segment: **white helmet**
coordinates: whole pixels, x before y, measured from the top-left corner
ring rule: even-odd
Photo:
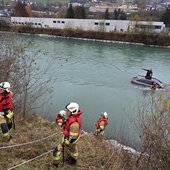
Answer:
[[[8,93],[10,88],[10,83],[8,82],[3,82],[1,83],[0,84],[0,88],[1,88],[7,91]]]
[[[104,118],[108,118],[108,116],[107,112],[102,112],[102,115]]]
[[[70,111],[72,115],[76,114],[77,113],[79,109],[79,105],[76,103],[73,102],[69,103],[67,106],[66,104],[66,109]]]
[[[60,116],[65,117],[66,115],[66,111],[65,110],[61,110],[59,113]]]

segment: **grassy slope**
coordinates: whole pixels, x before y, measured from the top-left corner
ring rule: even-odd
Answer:
[[[94,136],[89,134],[82,136],[78,143],[79,154],[80,152],[78,163],[76,167],[77,170],[94,169],[107,169],[122,170],[127,169],[127,166],[123,167],[126,162],[124,158],[123,162],[122,164],[122,159],[116,151],[110,150],[106,144]],[[57,145],[62,136],[61,131],[55,136],[46,140],[32,144],[27,145],[13,148],[9,149],[0,149],[0,169],[7,169],[33,158],[46,152],[52,149],[56,145]],[[43,138],[44,137],[57,132],[58,131],[55,126],[48,121],[34,115],[33,116],[29,116],[25,119],[18,118],[16,125],[16,130],[14,130],[12,135],[14,144],[24,143],[27,142]],[[36,170],[46,170],[50,169],[51,170],[56,169],[52,167],[49,168],[49,164],[52,162],[52,153],[47,155],[35,160],[21,166],[16,170],[31,170],[29,169]],[[65,166],[58,169],[67,170],[71,170],[76,168],[65,163]],[[128,164],[130,162],[128,159]],[[133,169],[131,166],[131,170]]]

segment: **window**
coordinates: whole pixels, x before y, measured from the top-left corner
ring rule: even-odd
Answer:
[[[96,23],[95,21],[95,25],[98,25],[97,21]]]
[[[65,21],[62,21],[62,23],[65,23]]]
[[[155,28],[156,29],[161,29],[161,26],[156,25]]]
[[[109,26],[111,24],[109,23],[105,23],[106,26]]]
[[[57,23],[60,23],[60,21],[57,21]]]
[[[53,23],[56,23],[56,21],[53,21]]]

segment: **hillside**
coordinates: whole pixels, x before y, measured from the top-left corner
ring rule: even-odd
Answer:
[[[0,169],[14,169],[15,165],[18,170],[41,170],[39,169],[46,170],[52,170],[57,168],[49,166],[52,161],[52,148],[57,145],[62,135],[60,131],[50,122],[35,115],[31,115],[26,118],[17,117],[16,124],[16,128],[13,132],[12,137],[13,135],[13,144],[6,146],[12,148],[5,148],[1,146],[0,150],[0,155],[1,159],[0,164]],[[79,170],[94,169],[111,169],[118,170],[137,169],[134,162],[136,158],[131,158],[133,157],[125,152],[118,152],[118,150],[113,150],[103,141],[91,134],[83,134],[80,139],[78,143],[79,155],[79,159],[76,167],[72,167],[65,162],[64,167],[58,169],[68,170],[75,169]]]
[[[59,2],[57,3],[67,3],[70,1],[68,0],[31,0],[31,2],[35,2],[47,4],[47,3],[51,3],[55,2],[55,3]],[[8,3],[12,1],[10,0],[4,0],[5,4],[7,1]]]
[[[50,3],[54,3],[52,2],[59,3],[68,3],[70,1],[68,0],[31,0],[34,2],[45,3],[43,4]]]

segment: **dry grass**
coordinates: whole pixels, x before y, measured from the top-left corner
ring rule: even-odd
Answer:
[[[23,163],[23,162],[38,156],[50,150],[59,143],[59,139],[61,138],[62,134],[57,128],[48,121],[41,118],[41,117],[35,115],[31,115],[26,118],[17,117],[16,128],[12,133],[13,139],[14,144],[24,143],[40,139],[54,133],[59,132],[58,134],[52,137],[42,141],[36,143],[23,146],[5,149],[1,149],[0,154],[0,169],[4,170],[12,167],[19,164]],[[91,170],[95,169],[100,170],[108,169],[121,170],[125,170],[129,169],[133,170],[134,164],[132,157],[125,153],[121,153],[113,150],[109,148],[103,140],[98,138],[91,134],[86,134],[81,137],[78,143],[79,155],[79,159],[76,167],[73,167],[65,163],[64,167],[57,168],[62,170],[70,170],[74,169],[81,170]],[[48,169],[52,170],[57,169],[52,167],[49,168],[49,165],[52,161],[52,152],[42,157],[25,164],[15,169],[18,170],[48,170]]]

